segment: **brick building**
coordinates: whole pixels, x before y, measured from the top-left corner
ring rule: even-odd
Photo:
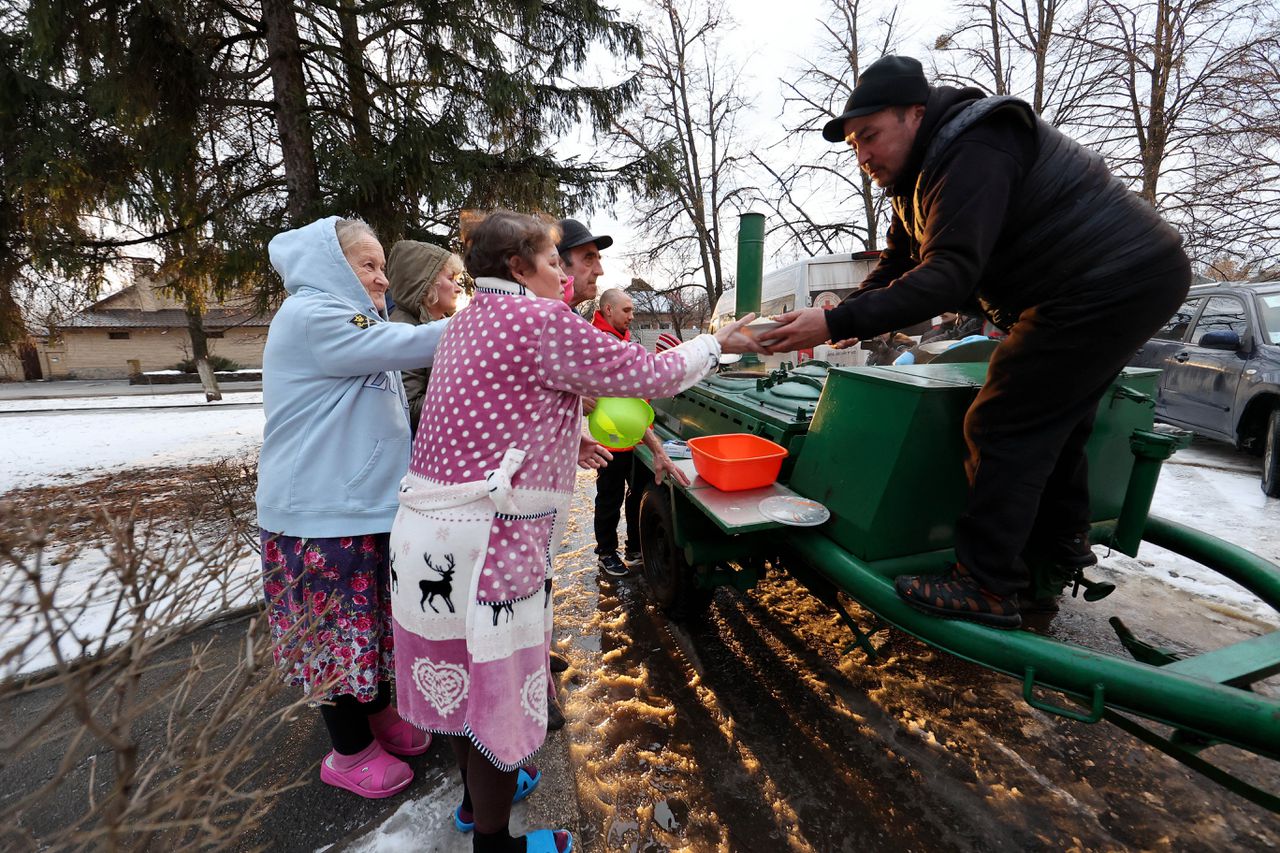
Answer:
[[[146,274],[135,274],[133,284],[74,315],[38,346],[41,369],[46,379],[88,379],[125,378],[136,373],[168,369],[192,356],[186,314],[181,303],[161,290],[158,284]],[[246,368],[260,368],[271,314],[255,314],[250,297],[208,302],[203,318],[210,354],[227,358]]]

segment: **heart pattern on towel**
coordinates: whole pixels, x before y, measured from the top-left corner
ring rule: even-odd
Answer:
[[[521,693],[521,702],[524,713],[534,720],[537,725],[545,727],[547,720],[547,676],[544,669],[540,668],[535,672],[529,675],[525,680]]]
[[[461,703],[469,690],[469,677],[464,667],[456,664],[438,663],[426,658],[417,658],[412,667],[413,680],[420,692],[441,716],[449,716]]]

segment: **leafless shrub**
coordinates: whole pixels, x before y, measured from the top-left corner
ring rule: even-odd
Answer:
[[[304,703],[299,693],[285,686],[273,670],[271,637],[263,618],[253,612],[259,597],[257,560],[240,529],[229,529],[219,536],[135,519],[135,511],[122,515],[96,511],[98,542],[57,543],[50,539],[50,525],[39,506],[0,505],[0,626],[0,713],[6,720],[0,765],[0,849],[211,849],[229,846],[264,818],[275,794],[301,783],[301,775],[284,779],[260,751],[277,741]],[[209,500],[235,505],[248,477],[227,466]],[[215,621],[236,606],[247,621]]]
[[[205,517],[256,553],[260,547],[255,505],[255,494],[257,486],[257,461],[255,457],[233,457],[222,458],[202,469],[198,478],[189,481],[189,490],[203,506]]]

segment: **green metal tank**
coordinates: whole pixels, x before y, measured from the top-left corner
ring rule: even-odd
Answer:
[[[955,520],[963,509],[967,492],[963,430],[964,415],[986,379],[986,362],[892,367],[832,368],[787,484],[795,492],[825,504],[832,513],[828,536],[858,558],[871,561],[951,547]],[[1158,370],[1126,368],[1102,400],[1088,448],[1093,522],[1118,518],[1134,460],[1127,439],[1137,429],[1151,429]]]
[[[1254,683],[1280,672],[1280,631],[1190,656],[1135,638],[1116,616],[1110,621],[1133,660],[1032,631],[1004,631],[924,614],[907,605],[893,589],[894,575],[936,572],[953,545],[954,524],[966,501],[964,415],[986,379],[986,361],[935,362],[913,366],[841,368],[813,362],[785,370],[720,373],[669,400],[655,401],[656,427],[663,438],[746,432],[772,439],[790,452],[777,484],[754,491],[722,493],[696,477],[690,485],[648,483],[639,511],[646,582],[655,603],[670,615],[691,615],[705,609],[717,584],[748,588],[766,567],[788,571],[839,615],[870,659],[878,654],[870,637],[891,625],[949,653],[1021,679],[1025,701],[1041,711],[1088,723],[1105,719],[1251,801],[1280,814],[1280,797],[1203,759],[1213,743],[1229,744],[1280,761],[1280,698],[1252,690]],[[1189,557],[1247,589],[1280,611],[1280,566],[1204,533],[1148,515],[1161,463],[1191,435],[1152,425],[1158,370],[1125,369],[1102,398],[1088,446],[1093,540],[1134,556],[1144,540]],[[794,493],[819,501],[830,510],[830,520],[817,527],[787,527],[761,514],[761,501]],[[1103,600],[1111,586],[1031,566],[1035,597],[1058,595],[1066,584],[1091,604]],[[745,273],[759,278],[761,222],[753,216],[742,223],[749,250]],[[839,601],[842,592],[872,615],[865,632]],[[1055,691],[1076,700],[1065,705],[1044,695]],[[987,352],[949,353],[955,359],[990,356]],[[653,465],[646,448],[635,451],[640,464]],[[1153,729],[1133,715],[1172,729]]]

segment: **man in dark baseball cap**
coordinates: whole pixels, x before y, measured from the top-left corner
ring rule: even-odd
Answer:
[[[1012,97],[990,97],[976,87],[928,86],[918,60],[887,55],[864,70],[843,112],[822,127],[825,140],[846,143],[856,152],[858,167],[888,193],[894,210],[879,263],[856,291],[830,311],[817,306],[784,314],[766,342],[776,354],[832,341],[867,340],[948,311],[979,310],[1009,334],[991,356],[985,383],[964,417],[969,498],[954,527],[955,562],[942,575],[908,575],[895,579],[899,596],[927,613],[1005,628],[1021,626],[1020,597],[1031,589],[1030,565],[1044,577],[1068,577],[1096,563],[1089,539],[1091,521],[1085,448],[1099,403],[1126,362],[1184,301],[1191,270],[1178,233],[1105,167],[1104,160],[1042,120],[1027,103]]]
[[[927,103],[930,90],[920,62],[914,58],[889,55],[874,62],[863,71],[845,106],[844,112],[824,125],[823,136],[828,142],[837,143],[846,138],[845,123],[847,119],[873,114],[892,106],[907,106]]]
[[[587,227],[577,220],[567,218],[560,221],[561,238],[557,248],[565,272],[574,277],[573,294],[569,302],[572,307],[596,298],[597,292],[596,280],[603,272],[599,253],[613,244],[613,238],[607,235],[593,235]]]

